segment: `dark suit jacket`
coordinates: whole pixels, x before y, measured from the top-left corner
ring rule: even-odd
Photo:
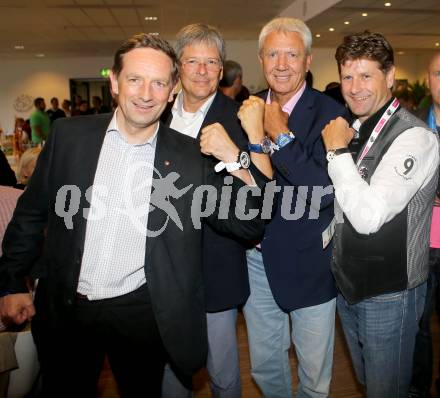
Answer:
[[[332,243],[323,250],[322,233],[330,224],[334,215],[333,194],[324,196],[318,205],[314,206],[311,200],[313,187],[325,187],[332,184],[327,172],[326,155],[321,136],[321,132],[327,123],[338,116],[346,116],[345,108],[329,97],[313,89],[307,87],[293,110],[288,121],[289,128],[295,135],[295,140],[273,154],[274,177],[278,186],[282,188],[277,200],[274,216],[266,228],[262,249],[266,273],[274,297],[281,308],[290,311],[300,308],[321,304],[335,297],[336,293],[333,277],[330,270]],[[291,214],[295,214],[295,208],[301,214],[304,208],[304,213],[299,219],[287,220],[280,215],[283,195]],[[293,188],[291,201],[284,191]],[[303,194],[300,187],[307,187],[308,192]],[[309,219],[310,212],[315,219]]]
[[[205,287],[206,312],[214,312],[233,308],[245,302],[250,294],[245,250],[249,245],[243,239],[220,233],[207,224],[203,232],[203,276]],[[241,127],[237,115],[239,108],[238,104],[218,91],[212,103],[202,124],[201,128],[216,122],[221,123],[236,145],[242,149],[247,151],[247,138]],[[203,157],[207,171],[213,169],[218,160],[210,156],[205,156],[199,153],[198,157]],[[166,124],[170,125],[172,118],[172,103],[162,116]],[[217,174],[222,180],[228,173],[224,171]],[[252,169],[253,174],[257,169]],[[197,139],[201,136],[199,132]]]
[[[6,233],[3,244],[3,256],[0,260],[0,290],[15,293],[27,291],[24,276],[30,273],[38,256],[43,238],[43,230],[47,225],[47,235],[42,256],[39,261],[38,272],[40,279],[35,302],[37,314],[33,323],[43,328],[58,327],[67,323],[75,305],[75,298],[84,246],[86,222],[83,216],[83,209],[91,207],[83,194],[93,183],[100,151],[111,116],[107,114],[57,120],[39,159],[31,181],[18,202],[16,211]],[[196,141],[161,125],[158,134],[154,166],[163,177],[175,170],[180,176],[175,185],[180,189],[194,183],[190,191],[178,199],[171,200],[179,215],[183,226],[183,232],[171,220],[163,233],[156,237],[146,239],[145,271],[153,309],[163,342],[174,364],[185,373],[193,373],[204,364],[207,350],[206,333],[206,320],[201,265],[202,231],[194,228],[190,215],[193,194],[196,187],[204,183],[213,185],[220,189],[218,182],[205,174],[199,147]],[[73,229],[69,230],[61,217],[56,214],[55,205],[58,189],[67,184],[76,185],[82,194],[78,212],[73,217]],[[217,228],[250,238],[260,235],[263,229],[262,221],[245,222],[237,221],[232,210],[228,219],[219,221],[213,214],[209,219]],[[156,209],[149,214],[148,225],[149,231],[155,231],[164,225],[166,214]],[[255,209],[260,204],[251,197],[248,203]],[[234,179],[233,190],[243,185],[239,180]]]
[[[6,155],[4,154],[2,150],[0,150],[0,185],[9,186],[14,186],[17,182],[15,174],[8,162]]]

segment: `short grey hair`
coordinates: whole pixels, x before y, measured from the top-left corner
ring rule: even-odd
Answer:
[[[232,60],[226,60],[224,63],[223,72],[223,76],[219,84],[220,87],[231,87],[238,76],[242,77],[243,76],[243,72],[242,68],[240,64]]]
[[[296,18],[292,18],[280,17],[281,18],[276,18],[267,23],[262,29],[259,36],[259,53],[261,54],[265,41],[268,35],[273,32],[284,32],[282,33],[295,32],[301,36],[307,55],[311,53],[312,41],[312,35],[310,30],[306,24],[302,21]]]
[[[207,45],[216,47],[219,54],[221,63],[223,64],[226,58],[225,42],[219,30],[213,26],[196,22],[195,24],[191,24],[184,27],[177,33],[175,49],[178,60],[180,60],[182,56],[185,47],[190,45],[202,43]]]

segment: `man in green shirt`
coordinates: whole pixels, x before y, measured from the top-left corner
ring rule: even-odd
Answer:
[[[30,123],[32,134],[32,141],[34,144],[38,144],[47,139],[50,129],[50,118],[45,112],[46,105],[44,99],[39,97],[34,100],[35,110],[30,117]]]

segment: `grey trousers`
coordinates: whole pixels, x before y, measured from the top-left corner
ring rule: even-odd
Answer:
[[[207,368],[211,380],[210,387],[214,398],[241,398],[241,391],[240,374],[236,330],[237,308],[229,310],[213,313],[207,313],[208,349]],[[162,386],[162,398],[191,398],[194,396],[193,391],[186,388],[182,384],[178,379],[169,365],[166,365],[164,375]]]

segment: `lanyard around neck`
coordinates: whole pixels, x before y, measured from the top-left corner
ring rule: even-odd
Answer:
[[[395,98],[382,115],[380,119],[375,126],[362,152],[357,161],[357,166],[359,166],[364,157],[365,157],[377,139],[379,135],[383,129],[386,123],[398,108],[399,106],[399,102],[397,98]]]

